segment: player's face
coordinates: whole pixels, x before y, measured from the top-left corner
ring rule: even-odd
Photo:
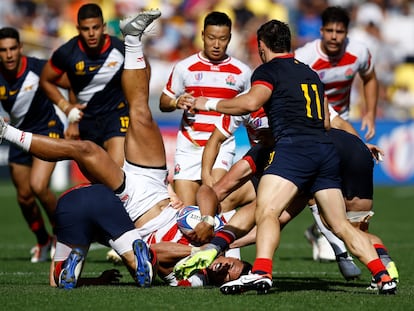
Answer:
[[[210,280],[212,284],[219,285],[239,278],[243,270],[244,266],[243,262],[239,259],[230,257],[220,256],[214,260],[212,264],[207,268],[208,275]]]
[[[208,25],[202,33],[202,39],[204,44],[204,48],[203,53],[205,57],[212,61],[220,61],[226,58],[226,54],[227,48],[231,38],[230,27],[225,26]]]
[[[343,23],[329,23],[321,28],[320,32],[322,40],[321,45],[322,50],[329,56],[334,56],[340,54],[345,43],[347,35],[347,29]]]
[[[86,18],[88,19],[81,20],[78,26],[77,26],[80,37],[82,41],[89,50],[95,51],[99,51],[104,43],[104,37],[105,25],[101,18]]]
[[[0,65],[5,71],[12,72],[17,72],[19,69],[22,52],[22,45],[18,43],[16,39],[12,38],[6,38],[0,40]]]

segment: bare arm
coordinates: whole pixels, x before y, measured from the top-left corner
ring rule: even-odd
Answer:
[[[160,97],[159,107],[162,112],[171,112],[176,110],[177,109],[190,109],[192,105],[192,100],[193,102],[194,98],[191,94],[187,93],[185,93],[176,98],[172,98],[163,92]]]
[[[364,92],[366,107],[366,111],[362,119],[361,130],[367,129],[365,136],[365,139],[369,140],[374,137],[375,133],[375,123],[377,106],[379,90],[379,86],[374,69],[371,73],[365,76],[361,76],[363,83]]]
[[[215,129],[208,140],[203,152],[202,159],[202,168],[201,175],[203,183],[212,186],[216,182],[213,178],[212,173],[213,166],[215,162],[220,149],[221,145],[227,138],[221,133],[221,131],[216,128]]]
[[[65,78],[63,73],[61,74],[57,73],[53,68],[49,60],[45,65],[42,71],[40,79],[40,85],[41,87],[52,102],[53,101],[67,116],[70,105],[58,88],[58,84],[60,80],[64,82],[67,77]]]
[[[249,92],[243,94],[239,96],[235,97],[231,99],[221,100],[218,101],[214,108],[208,106],[208,99],[204,97],[199,97],[195,99],[193,109],[204,110],[214,110],[223,113],[233,115],[240,115],[256,111],[266,103],[271,96],[272,92],[270,89],[262,85],[255,85],[250,88]]]

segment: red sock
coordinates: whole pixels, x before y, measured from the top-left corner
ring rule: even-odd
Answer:
[[[378,258],[371,261],[367,264],[367,267],[370,271],[375,280],[378,281],[381,276],[381,275],[386,274],[388,275],[386,268],[382,262],[381,259]]]
[[[55,262],[55,266],[54,275],[53,274],[55,282],[58,286],[59,276],[62,270],[62,268],[64,261],[58,261],[60,262]]]
[[[272,259],[264,258],[256,258],[252,269],[252,273],[263,274],[269,274],[271,277],[272,275]]]

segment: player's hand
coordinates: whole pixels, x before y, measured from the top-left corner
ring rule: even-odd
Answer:
[[[366,143],[366,145],[370,151],[377,164],[381,161],[383,161],[384,151],[380,148],[377,146],[372,144]]]
[[[214,235],[214,227],[205,222],[201,221],[201,222],[197,224],[193,231],[187,234],[187,235],[190,239],[191,243],[197,245],[205,244],[209,242],[210,242]]]
[[[193,95],[193,91],[190,93],[185,93],[181,95],[177,98],[177,107],[178,109],[189,110],[191,109],[195,98]]]
[[[69,123],[79,122],[82,118],[84,114],[82,111],[82,110],[86,108],[87,105],[85,104],[71,104],[67,109],[66,111]]]
[[[361,128],[362,132],[366,130],[365,139],[368,141],[374,137],[376,132],[375,131],[375,122],[373,118],[367,115],[362,118]]]
[[[179,198],[178,196],[174,194],[172,196],[170,193],[170,206],[175,209],[180,209],[185,207],[184,203]]]

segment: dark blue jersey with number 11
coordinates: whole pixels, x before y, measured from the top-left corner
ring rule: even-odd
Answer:
[[[293,54],[289,54],[283,57],[277,57],[268,62],[263,64],[256,69],[252,77],[252,85],[262,84],[272,90],[272,96],[264,106],[269,122],[271,128],[276,141],[284,141],[299,142],[303,140],[310,141],[329,142],[324,125],[324,87],[317,74],[306,65],[294,59]]]

